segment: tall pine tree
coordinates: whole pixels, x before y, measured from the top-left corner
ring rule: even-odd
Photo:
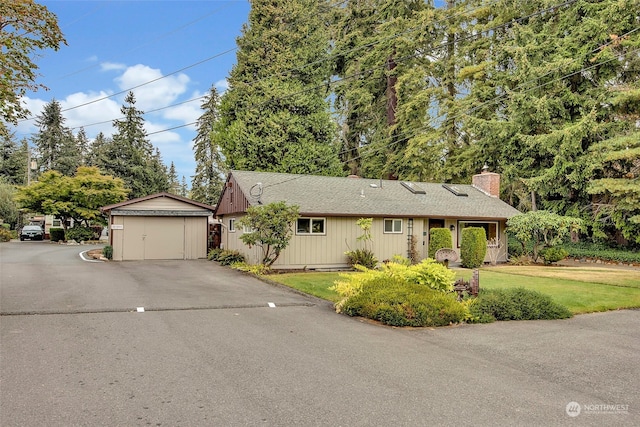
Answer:
[[[303,0],[294,2],[286,0],[254,0],[248,20],[238,40],[237,62],[230,73],[228,80],[230,86],[222,98],[220,110],[221,118],[214,134],[214,142],[221,147],[228,168],[237,169],[332,175],[340,173],[335,140],[335,127],[330,114],[327,87],[330,75],[330,67],[327,58],[329,46],[328,32],[324,24],[326,0]]]
[[[212,139],[214,129],[219,120],[219,115],[218,111],[220,99],[216,88],[212,86],[208,95],[204,98],[201,108],[203,112],[197,122],[197,134],[193,141],[194,156],[196,164],[195,174],[192,179],[191,199],[212,205],[217,204],[225,180],[226,168],[219,148]]]
[[[159,151],[149,142],[144,126],[143,112],[135,108],[135,95],[130,91],[125,98],[125,104],[120,110],[124,118],[113,122],[116,131],[111,140],[104,140],[99,147],[94,147],[95,157],[92,161],[105,173],[122,179],[130,190],[129,198],[136,198],[168,190],[169,184],[166,167],[163,163]]]
[[[38,154],[38,166],[41,171],[55,170],[66,176],[73,176],[81,162],[81,157],[74,137],[70,129],[64,125],[65,120],[62,115],[60,103],[54,99],[45,106],[42,112],[37,118],[36,123],[39,128],[39,130],[33,138]]]

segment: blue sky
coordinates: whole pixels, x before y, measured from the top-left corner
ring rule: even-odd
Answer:
[[[221,93],[225,88],[225,80],[236,59],[236,39],[248,17],[250,6],[247,0],[220,1],[216,0],[187,1],[53,1],[35,0],[57,15],[59,24],[68,44],[57,51],[47,50],[35,61],[39,67],[39,82],[50,89],[28,94],[24,100],[34,119],[45,105],[55,99],[61,104],[66,125],[77,132],[81,126],[92,140],[100,131],[109,137],[113,131],[112,121],[121,117],[120,110],[127,92],[131,89],[136,97],[136,107],[145,112],[146,129],[150,140],[160,151],[167,166],[174,162],[179,178],[185,176],[189,185],[195,168],[191,141],[196,134],[194,126],[172,128],[195,122],[202,113],[200,99],[214,84]],[[17,139],[30,138],[37,130],[34,120],[23,120],[15,130]]]

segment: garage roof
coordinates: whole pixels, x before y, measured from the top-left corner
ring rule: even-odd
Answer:
[[[206,216],[210,215],[215,211],[215,207],[210,205],[195,201],[188,198],[165,192],[162,192],[102,207],[101,212],[113,215],[144,216]],[[179,202],[178,204],[173,204],[153,203],[165,201],[162,199]]]

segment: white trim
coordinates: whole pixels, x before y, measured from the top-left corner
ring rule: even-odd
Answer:
[[[327,223],[326,218],[322,217],[300,217],[296,219],[295,228],[295,234],[303,236],[311,236],[326,235],[326,227]],[[299,232],[298,222],[301,220],[309,220],[309,232]],[[321,220],[322,224],[322,232],[313,232],[313,223]]]
[[[383,223],[383,234],[402,234],[403,226],[403,219],[401,218],[384,218]],[[387,231],[387,229],[386,225],[387,221],[391,221],[391,231]],[[399,231],[397,230],[396,229],[396,225],[399,221],[400,227]]]

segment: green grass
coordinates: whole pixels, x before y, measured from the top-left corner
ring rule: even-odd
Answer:
[[[501,288],[522,287],[538,291],[551,296],[553,300],[565,306],[575,314],[630,308],[640,308],[640,270],[621,270],[602,268],[534,267],[505,266],[481,269],[480,274],[480,286],[488,288]],[[339,277],[339,273],[333,272],[324,273],[292,273],[267,276],[269,279],[312,295],[334,302],[339,301],[339,296],[329,289]],[[456,272],[459,277],[467,279],[471,276],[471,270],[457,268]]]
[[[339,279],[339,273],[333,272],[313,272],[309,273],[292,273],[268,275],[266,278],[308,294],[333,302],[337,302],[340,298],[337,293],[328,289],[329,287],[333,286],[335,280]]]

